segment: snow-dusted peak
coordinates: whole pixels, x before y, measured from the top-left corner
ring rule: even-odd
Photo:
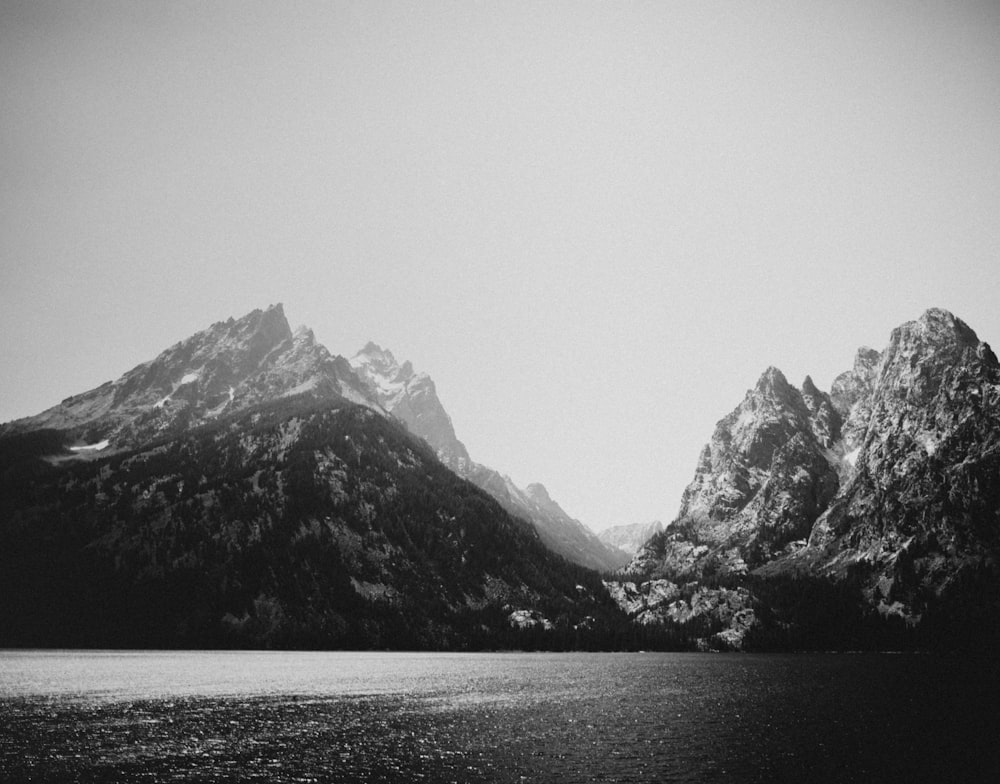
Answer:
[[[255,310],[238,319],[220,321],[161,352],[155,359],[142,363],[111,383],[69,398],[49,410],[15,423],[18,429],[41,427],[85,433],[88,440],[108,439],[114,448],[134,446],[182,427],[194,427],[226,413],[271,400],[307,393],[317,397],[344,397],[377,409],[378,405],[364,389],[345,359],[332,357],[308,328],[301,327],[292,333],[280,303]]]
[[[384,349],[373,341],[369,341],[362,349],[349,360],[354,367],[366,366],[384,375],[391,373],[399,369],[399,365],[391,351]]]
[[[370,341],[349,360],[351,366],[381,406],[406,424],[413,433],[425,439],[435,450],[441,460],[448,466],[470,465],[471,461],[464,445],[457,439],[450,418],[439,401],[433,381],[426,373],[416,373],[411,362],[407,360],[400,365],[390,350]]]

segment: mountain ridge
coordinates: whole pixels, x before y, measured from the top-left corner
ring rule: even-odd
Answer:
[[[409,360],[400,365],[391,352],[370,340],[349,362],[368,384],[369,388],[387,410],[406,424],[411,431],[425,439],[435,450],[440,460],[459,475],[471,481],[494,497],[511,513],[524,517],[533,523],[547,546],[576,563],[602,571],[614,571],[629,562],[627,555],[603,542],[588,528],[565,512],[549,495],[543,485],[535,482],[521,489],[507,476],[494,469],[475,462],[455,433],[451,419],[440,402],[433,380],[425,373],[417,373]]]
[[[769,613],[770,630],[756,639],[792,639],[775,628],[802,627],[809,612],[789,604],[789,596],[808,582],[824,597],[816,605],[842,611],[846,591],[856,599],[849,612],[858,624],[884,622],[899,641],[920,634],[948,639],[968,633],[947,620],[946,606],[992,634],[998,626],[988,618],[996,603],[989,598],[1000,585],[1000,371],[994,352],[965,323],[944,309],[934,308],[893,330],[886,350],[859,349],[853,368],[835,378],[829,394],[819,391],[807,376],[801,391],[791,387],[777,369],[769,368],[737,407],[719,422],[683,495],[680,515],[638,553],[624,573],[653,581],[629,594],[632,613],[648,611],[653,586],[711,581],[744,586],[773,598],[785,615],[748,596],[746,601]],[[754,639],[752,623],[733,640]]]
[[[291,332],[280,305],[214,324],[105,384],[0,430],[0,645],[131,647],[377,647],[455,649],[536,645],[541,636],[564,645],[607,639],[625,622],[608,598],[596,573],[575,565],[546,548],[532,524],[506,511],[496,500],[446,467],[427,444],[381,406],[343,358],[332,356],[306,328]]]
[[[307,328],[291,331],[280,305],[212,325],[109,382],[0,429],[0,597],[0,643],[45,645],[396,646],[455,648],[520,644],[739,649],[971,648],[1000,644],[1000,365],[989,345],[955,315],[936,307],[893,330],[885,350],[859,349],[852,366],[823,391],[808,376],[795,388],[778,368],[768,367],[733,410],[718,421],[682,496],[679,515],[647,540],[617,578],[598,574],[555,555],[538,521],[554,520],[571,548],[576,522],[536,483],[524,488],[468,457],[429,377],[370,342],[355,363],[329,353]]]

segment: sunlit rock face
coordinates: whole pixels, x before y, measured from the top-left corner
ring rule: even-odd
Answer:
[[[870,411],[873,387],[881,358],[881,353],[863,346],[857,352],[853,368],[837,376],[832,383],[830,396],[832,403],[845,422],[842,430],[845,448],[849,452],[855,449],[863,439]]]
[[[457,437],[451,420],[440,401],[433,381],[427,374],[416,372],[409,360],[400,364],[389,350],[370,342],[349,361],[357,373],[367,384],[369,392],[390,413],[404,423],[411,432],[427,441],[442,462],[460,476],[474,483],[495,498],[507,511],[532,523],[546,546],[573,562],[602,571],[612,571],[626,564],[630,557],[616,548],[601,542],[591,530],[565,512],[550,496],[543,485],[535,483],[522,488],[497,470],[472,461],[464,444]]]
[[[854,432],[865,434],[858,444],[853,473],[810,533],[809,548],[798,553],[793,562],[810,562],[825,573],[843,574],[852,569],[866,572],[870,598],[886,611],[915,617],[951,586],[992,565],[1000,550],[1000,371],[995,354],[966,324],[945,310],[934,309],[896,329],[873,375],[872,391],[865,405],[854,404],[848,424]]]
[[[1000,553],[1000,372],[995,354],[964,322],[942,309],[933,309],[894,330],[885,351],[859,350],[853,369],[837,377],[828,396],[807,378],[800,391],[789,385],[778,370],[768,369],[736,410],[720,421],[683,496],[680,516],[640,551],[626,572],[683,583],[709,578],[820,576],[857,585],[867,605],[915,624],[925,611],[960,601],[986,586],[1000,586],[996,566]]]
[[[698,648],[742,650],[746,636],[758,625],[752,598],[746,589],[707,588],[694,583],[679,585],[668,580],[658,579],[640,583],[617,581],[605,581],[605,586],[613,599],[634,623],[644,626],[670,626],[682,635],[690,635]]]
[[[69,398],[38,415],[12,422],[2,428],[2,435],[48,428],[66,432],[68,440],[89,444],[108,440],[110,450],[134,447],[153,439],[182,431],[263,402],[303,394],[319,397],[342,397],[368,405],[374,405],[345,359],[332,356],[305,327],[292,333],[280,304],[262,310],[255,310],[241,318],[219,322],[170,347],[154,359],[97,388]]]
[[[769,368],[734,411],[718,423],[711,440],[702,452],[694,479],[684,491],[679,517],[637,554],[627,571],[689,581],[716,574],[741,574],[771,558],[790,542],[807,537],[815,518],[824,510],[838,488],[837,461],[831,449],[840,433],[841,417],[828,398],[807,379],[806,395],[788,383],[779,369]]]
[[[471,461],[465,446],[457,438],[450,418],[440,402],[433,381],[426,373],[416,373],[409,361],[399,364],[391,352],[370,342],[349,361],[352,366],[384,408],[405,424],[411,432],[427,441],[444,464],[460,473],[466,470]]]

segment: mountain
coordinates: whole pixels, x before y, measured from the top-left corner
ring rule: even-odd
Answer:
[[[567,562],[545,548],[534,528],[447,468],[427,445],[387,412],[345,361],[317,344],[308,329],[291,333],[280,305],[213,325],[108,383],[0,430],[0,646],[317,647],[478,648],[600,644],[625,622],[595,573]]]
[[[407,425],[409,430],[427,441],[442,462],[458,474],[467,472],[472,462],[464,444],[457,438],[450,418],[440,402],[433,380],[425,373],[416,373],[409,361],[399,364],[391,352],[383,349],[371,341],[348,362],[367,386],[368,390],[388,412]]]
[[[679,516],[637,554],[625,573],[648,581],[635,586],[636,595],[663,595],[662,581],[680,586],[709,584],[746,591],[747,606],[756,608],[755,622],[742,629],[737,643],[794,647],[907,644],[941,647],[999,637],[1000,581],[1000,369],[993,351],[963,322],[945,310],[933,309],[894,330],[885,351],[859,350],[853,368],[834,380],[830,394],[819,391],[808,377],[797,390],[774,368],[768,369],[735,410],[719,422],[684,493]],[[633,598],[633,617],[649,608]]]
[[[663,523],[657,520],[649,523],[638,523],[616,526],[605,529],[597,534],[598,538],[607,545],[617,548],[631,556],[635,555],[652,536],[663,530]]]
[[[451,420],[439,400],[434,383],[427,374],[415,372],[410,361],[399,364],[391,352],[370,342],[349,361],[379,403],[407,426],[411,432],[425,439],[443,463],[490,494],[508,511],[533,523],[543,541],[549,548],[573,562],[601,571],[615,571],[628,563],[629,556],[615,547],[602,542],[591,530],[569,515],[551,498],[543,485],[535,483],[523,489],[515,485],[510,478],[493,469],[474,462],[455,433]]]
[[[764,372],[753,389],[749,390],[741,404],[718,423],[709,443],[702,451],[694,478],[683,493],[678,517],[634,558],[628,570],[693,581],[717,575],[742,574],[772,558],[792,541],[806,539],[817,516],[830,502],[838,489],[838,455],[841,418],[827,396],[817,391],[808,377],[803,385],[812,405],[806,403],[806,395],[788,383],[783,374],[773,366]]]
[[[92,390],[68,398],[42,413],[0,426],[0,436],[49,429],[62,431],[78,451],[115,450],[137,446],[155,438],[179,433],[237,411],[274,399],[306,394],[315,397],[341,397],[366,405],[375,405],[345,358],[332,356],[305,327],[292,333],[280,303],[265,310],[255,310],[238,320],[221,321],[166,350],[151,361],[140,364],[115,381],[109,381]]]
[[[107,383],[31,417],[0,425],[0,646],[549,648],[992,649],[1000,642],[1000,369],[995,353],[960,318],[936,308],[894,330],[885,350],[859,349],[853,365],[824,392],[807,377],[797,389],[775,367],[766,370],[733,411],[718,422],[683,494],[678,517],[648,540],[617,578],[605,578],[550,551],[545,536],[571,551],[578,526],[538,484],[523,489],[468,457],[428,377],[371,343],[352,361],[332,355],[305,328],[291,332],[280,305],[215,324]]]

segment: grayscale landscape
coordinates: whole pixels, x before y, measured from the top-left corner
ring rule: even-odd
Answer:
[[[997,778],[1000,620],[1000,374],[996,278],[1000,230],[1000,8],[988,3],[808,6],[648,3],[74,3],[0,3],[0,198],[0,780],[19,782],[189,781],[550,782],[992,781]]]

